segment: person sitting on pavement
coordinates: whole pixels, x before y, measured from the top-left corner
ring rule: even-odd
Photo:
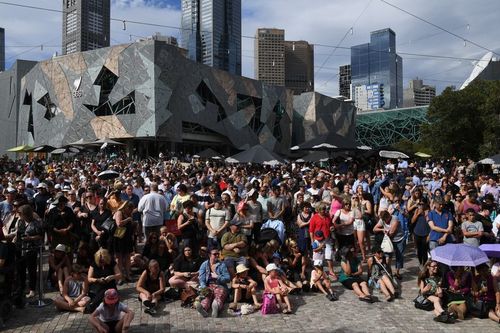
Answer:
[[[169,284],[172,288],[183,289],[187,288],[189,285],[193,286],[198,283],[198,271],[200,267],[200,261],[193,253],[192,248],[188,246],[185,246],[182,253],[174,260],[173,265],[173,270],[174,272],[172,276],[169,280]]]
[[[119,296],[116,289],[107,289],[104,294],[104,300],[91,315],[89,318],[89,322],[96,331],[100,333],[124,333],[128,332],[131,323],[134,317],[134,313],[123,303],[119,301]]]
[[[224,234],[221,241],[222,249],[222,254],[226,265],[232,277],[235,275],[235,265],[241,264],[248,265],[246,257],[248,254],[248,241],[246,236],[240,232],[241,220],[231,220],[229,231]]]
[[[482,264],[475,268],[477,273],[472,282],[472,295],[476,302],[472,305],[471,314],[480,318],[488,318],[500,324],[500,293],[496,279],[493,277],[487,264]]]
[[[90,297],[88,296],[89,284],[87,278],[82,274],[85,270],[85,268],[75,263],[72,267],[71,275],[64,280],[63,292],[54,299],[54,306],[60,311],[84,312],[85,307],[90,301]]]
[[[324,294],[329,301],[337,301],[338,297],[331,285],[331,282],[324,271],[322,263],[316,262],[311,273],[311,280],[310,282],[311,288],[316,288]]]
[[[219,261],[220,253],[218,249],[211,249],[209,259],[203,262],[199,270],[199,277],[200,297],[194,303],[196,309],[203,317],[207,317],[210,310],[210,308],[212,317],[218,317],[220,311],[223,309],[224,303],[228,295],[227,284],[230,280],[230,275],[225,262]]]
[[[389,275],[389,268],[387,264],[386,259],[382,250],[379,246],[375,246],[372,250],[373,256],[368,259],[368,278],[369,282],[382,292],[385,296],[386,301],[390,302],[399,296],[393,284]]]
[[[349,247],[345,247],[341,249],[341,272],[339,278],[339,282],[346,288],[354,291],[355,295],[358,296],[359,300],[370,303],[375,302],[370,293],[367,282],[361,277],[363,273],[362,265],[359,260],[356,256],[354,252],[354,248]]]
[[[283,313],[284,314],[292,314],[292,308],[290,300],[288,296],[290,290],[288,286],[284,284],[280,276],[279,269],[276,264],[272,263],[266,266],[266,271],[268,272],[268,276],[264,280],[265,292],[267,293],[274,294]],[[283,303],[287,304],[285,309],[285,307]]]
[[[94,256],[94,263],[89,267],[88,274],[88,280],[90,284],[90,289],[94,295],[90,303],[87,305],[86,312],[92,312],[101,302],[104,296],[105,291],[109,289],[116,289],[117,281],[121,279],[122,275],[118,266],[112,258],[108,250],[104,249],[99,249]]]
[[[263,305],[258,302],[256,291],[257,287],[257,283],[250,277],[248,275],[249,268],[243,264],[239,264],[236,268],[236,274],[232,281],[231,286],[234,291],[234,301],[229,305],[229,309],[236,310],[238,306],[238,303],[243,297],[247,302],[253,299],[254,309],[259,309]]]
[[[435,261],[429,260],[424,266],[423,270],[419,273],[417,282],[419,287],[420,293],[423,296],[428,300],[433,303],[434,307],[435,321],[442,322],[449,322],[455,319],[454,315],[449,313],[443,309],[442,302],[443,297],[442,280],[442,275],[439,268],[439,264]]]
[[[165,278],[163,273],[160,269],[160,264],[155,260],[153,259],[149,261],[147,269],[142,273],[136,285],[136,289],[139,294],[139,298],[146,308],[144,312],[152,315],[156,314],[156,308],[162,297],[165,291]]]
[[[67,253],[67,247],[63,244],[58,244],[49,256],[48,262],[49,264],[49,280],[53,287],[57,287],[61,295],[63,290],[63,285],[66,278],[70,276],[71,265],[71,261]]]
[[[446,277],[448,284],[447,295],[448,307],[448,311],[454,313],[460,320],[464,320],[468,310],[467,302],[467,298],[471,295],[472,277],[471,272],[465,270],[466,267],[460,266],[458,267],[454,267],[454,270],[450,270],[446,275]]]

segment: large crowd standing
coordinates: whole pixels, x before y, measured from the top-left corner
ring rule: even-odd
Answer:
[[[434,312],[436,321],[451,323],[471,315],[500,322],[499,259],[476,267],[448,267],[429,258],[430,250],[449,243],[465,243],[471,246],[500,242],[499,187],[497,174],[491,171],[478,173],[472,161],[443,161],[371,160],[361,164],[350,158],[322,168],[309,164],[266,166],[225,164],[215,161],[191,160],[187,163],[162,157],[158,160],[131,161],[121,157],[95,159],[83,157],[59,162],[34,159],[27,163],[1,159],[0,212],[0,274],[12,278],[0,282],[0,295],[12,294],[17,306],[22,306],[23,297],[37,297],[39,248],[49,251],[45,287],[59,292],[53,302],[58,310],[88,312],[90,322],[97,332],[127,331],[135,314],[121,301],[116,287],[134,282],[144,312],[155,316],[161,302],[180,299],[183,306],[191,306],[203,316],[217,317],[228,302],[228,311],[246,314],[258,310],[265,314],[294,312],[296,308],[288,294],[307,292],[322,293],[331,302],[339,299],[335,288],[348,288],[363,302],[392,301],[400,296],[406,255],[415,252],[421,270],[417,281],[420,291],[418,302]],[[343,287],[333,287],[337,280]],[[377,289],[381,299],[373,295]]]

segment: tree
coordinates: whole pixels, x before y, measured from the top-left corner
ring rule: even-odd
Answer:
[[[445,89],[441,95],[433,99],[428,109],[428,123],[422,125],[422,142],[432,150],[433,155],[450,157],[449,156],[469,157],[475,159],[497,153],[500,148],[500,81],[483,81],[479,80],[474,82],[461,91],[454,91],[449,88]]]

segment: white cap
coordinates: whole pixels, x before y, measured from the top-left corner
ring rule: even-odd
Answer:
[[[278,266],[277,268],[276,264],[272,263],[268,264],[266,267],[266,271],[269,272],[273,271],[274,270],[278,270]]]
[[[66,246],[63,244],[58,244],[55,249],[57,251],[66,252]]]

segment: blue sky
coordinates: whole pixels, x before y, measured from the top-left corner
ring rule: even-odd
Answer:
[[[286,40],[305,40],[315,44],[315,87],[317,91],[329,95],[338,95],[338,66],[350,63],[350,46],[368,42],[370,31],[390,27],[396,32],[397,50],[403,58],[403,74],[405,88],[411,78],[420,77],[426,83],[437,86],[438,91],[449,85],[460,86],[470,73],[474,65],[474,59],[480,59],[487,51],[441,31],[410,16],[378,0],[242,0],[243,14],[242,31],[244,36],[253,36],[258,27],[273,27],[286,29]],[[500,41],[497,34],[500,29],[500,0],[418,0],[386,0],[391,3],[443,27],[454,33],[500,53]],[[61,34],[62,14],[53,12],[44,12],[0,4],[0,25],[6,29],[6,55],[8,67],[17,59],[42,60],[61,50]],[[115,18],[161,24],[180,27],[180,0],[112,0],[111,16]],[[179,37],[179,30],[129,24],[124,31],[122,22],[112,22],[111,27],[111,45],[123,43],[158,32]],[[243,76],[253,77],[254,41],[250,38],[242,38]],[[60,9],[61,0],[5,0],[9,2],[56,9]],[[422,55],[455,57],[461,59],[441,59]],[[354,32],[346,34],[352,26]],[[338,50],[330,46],[341,45]]]

